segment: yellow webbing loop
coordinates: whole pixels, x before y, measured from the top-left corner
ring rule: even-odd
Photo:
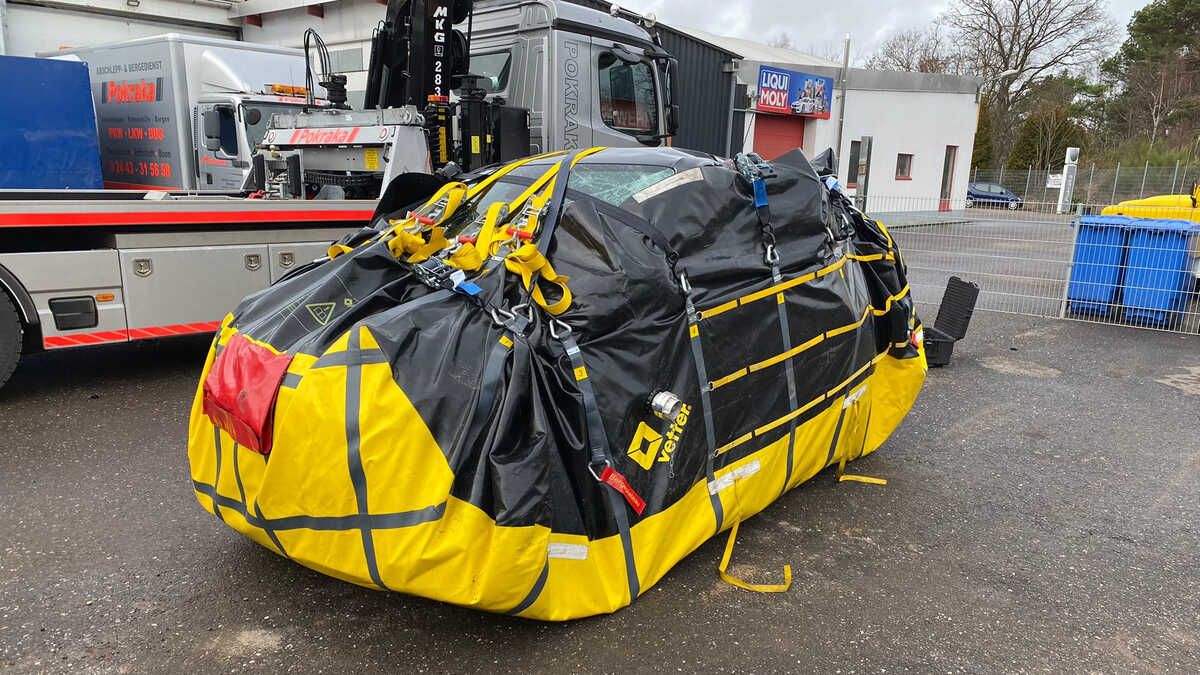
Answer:
[[[505,266],[509,271],[519,274],[525,287],[535,302],[551,315],[559,315],[571,305],[572,295],[567,285],[569,278],[556,272],[546,258],[533,243],[526,243],[505,258]],[[560,299],[552,303],[547,301],[539,285],[530,287],[534,273],[540,273],[539,282],[544,281],[558,286],[561,293]]]
[[[430,231],[428,240],[407,258],[407,262],[412,263],[416,263],[423,262],[436,253],[449,245],[449,242],[444,235],[445,228],[438,226],[434,226]]]
[[[740,521],[736,521],[732,528],[718,569],[720,578],[727,583],[740,588],[761,593],[775,593],[788,591],[792,582],[792,573],[790,565],[783,565],[784,580],[783,584],[752,584],[738,579],[727,572],[728,567],[734,547]]]
[[[467,243],[459,247],[455,252],[445,259],[446,264],[465,271],[476,271],[482,267],[484,259],[477,248],[473,244]]]
[[[402,230],[398,230],[393,238],[388,241],[388,246],[393,255],[398,259],[404,256],[412,254],[425,245],[425,241],[420,235]]]
[[[332,260],[342,254],[351,252],[353,249],[347,245],[334,243],[330,246],[327,252],[327,256]]]

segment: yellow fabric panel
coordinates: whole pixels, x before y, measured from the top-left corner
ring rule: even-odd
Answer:
[[[347,447],[345,423],[345,387],[347,369],[342,366],[309,369],[303,377],[287,410],[275,417],[273,448],[258,498],[264,516],[275,518],[297,515],[324,516],[341,516],[357,513],[357,502],[347,466]],[[327,353],[345,352],[349,333],[336,340]]]
[[[793,462],[793,471],[788,489],[791,489],[810,479],[825,468],[828,449],[841,409],[839,404],[829,406],[807,422],[796,429]]]
[[[502,612],[517,606],[533,586],[541,572],[545,562],[549,529],[541,526],[501,527],[477,507],[454,498],[448,498],[442,519],[408,527],[374,530],[373,537],[381,577],[385,585],[395,590],[489,611]],[[363,556],[360,544],[357,555]]]
[[[619,535],[589,542],[582,536],[556,534],[551,535],[553,541],[587,544],[587,560],[576,560],[561,558],[548,558],[549,572],[543,591],[535,602],[519,616],[558,621],[614,612],[630,603],[623,551]]]
[[[873,415],[863,455],[875,451],[888,438],[908,413],[920,393],[927,369],[923,343],[919,348],[920,354],[919,358],[907,359],[884,358],[877,365],[874,377],[882,384],[867,393],[872,397]]]
[[[392,377],[390,363],[361,365],[361,387],[359,416],[360,454],[368,490],[369,513],[393,513],[415,510],[436,505],[445,500],[453,480],[453,474],[441,449],[416,410]],[[377,348],[369,330],[364,327],[360,329],[362,349]],[[304,418],[288,414],[288,419],[276,421],[279,425],[303,426]],[[344,450],[339,462],[341,475],[348,476]],[[345,430],[344,423],[338,425],[338,432],[344,438]],[[344,366],[329,369],[345,372]],[[345,448],[344,440],[339,447]]]
[[[774,501],[782,494],[787,462],[788,433],[786,429],[780,433],[766,441],[762,448],[731,466],[733,470],[756,461],[760,467],[757,472],[735,480],[733,487],[728,489],[736,495],[738,520],[744,520],[757,513]],[[726,515],[727,524],[731,524],[733,517]]]
[[[340,531],[317,531],[306,529],[279,531],[276,535],[292,560],[321,573],[374,590],[379,590],[370,580],[365,557],[363,553],[361,532],[356,529]]]

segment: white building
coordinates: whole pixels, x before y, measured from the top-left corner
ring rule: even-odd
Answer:
[[[858,188],[853,166],[863,159],[863,137],[872,138],[868,193],[874,210],[929,210],[949,207],[952,200],[960,203],[965,197],[978,114],[977,90],[981,80],[973,77],[849,69],[838,174],[853,194]],[[687,29],[701,39],[743,55],[738,67],[738,81],[745,84],[751,101],[745,119],[743,148],[771,159],[799,146],[811,157],[837,144],[842,92],[839,85],[840,65],[796,51]]]

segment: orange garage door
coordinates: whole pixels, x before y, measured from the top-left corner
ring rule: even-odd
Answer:
[[[800,117],[779,116],[764,114],[758,114],[755,119],[754,146],[754,151],[767,160],[772,160],[794,149],[802,146],[804,133],[804,119]]]

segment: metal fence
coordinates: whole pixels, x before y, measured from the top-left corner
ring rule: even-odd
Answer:
[[[977,310],[1075,319],[1186,333],[1200,333],[1200,223],[1193,223],[1190,230],[1167,230],[1142,221],[1126,226],[1079,224],[1080,213],[1099,213],[1104,204],[1075,205],[1071,214],[1057,214],[1054,202],[1026,201],[1020,209],[965,207],[963,199],[941,204],[939,200],[880,196],[869,197],[867,212],[887,225],[907,262],[912,293],[927,322],[932,322],[949,277],[956,276],[978,284],[981,290]]]
[[[1155,195],[1190,193],[1194,182],[1200,180],[1200,165],[1178,162],[1173,166],[1151,166],[1147,164],[1132,166],[1118,164],[1111,167],[1099,167],[1094,164],[1079,164],[1074,195],[1075,202],[1087,204],[1100,203],[1111,204],[1121,201]],[[1050,177],[1062,173],[1061,169],[1053,171],[1029,169],[995,170],[973,169],[971,175],[972,182],[986,182],[1000,184],[1027,201],[1043,202],[1057,199],[1058,189],[1048,186]]]

